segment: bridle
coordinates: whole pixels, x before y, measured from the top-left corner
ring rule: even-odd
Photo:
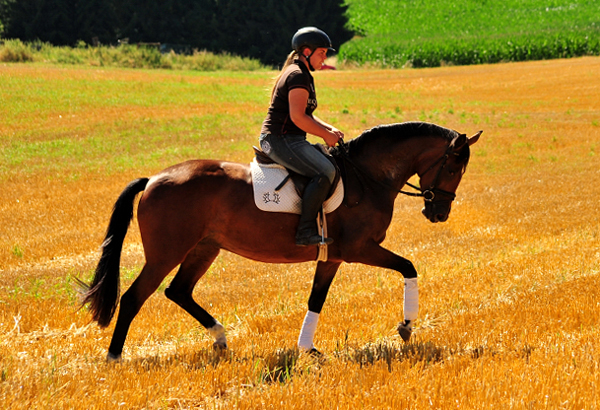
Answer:
[[[421,178],[441,162],[435,177],[429,187],[425,189],[416,186],[408,182],[405,184],[420,192],[408,192],[401,189],[399,190],[389,184],[378,180],[373,177],[360,166],[350,159],[348,153],[347,144],[341,139],[337,142],[341,149],[343,159],[352,165],[356,170],[374,182],[388,190],[409,196],[418,197],[423,197],[425,202],[434,202],[434,200],[437,196],[446,197],[451,201],[455,199],[456,195],[454,193],[437,188],[436,186],[440,177],[441,173],[445,167],[448,159],[454,148],[450,142],[443,156],[439,158],[420,175]]]
[[[428,172],[434,168],[437,164],[441,162],[441,164],[438,169],[435,177],[430,185],[428,189],[422,189],[408,182],[406,184],[412,188],[421,191],[420,193],[412,193],[401,191],[398,192],[411,196],[422,196],[426,202],[433,202],[437,195],[448,197],[451,201],[455,199],[456,195],[454,193],[437,188],[436,187],[441,174],[446,165],[448,159],[454,148],[449,142],[449,144],[443,156],[438,159],[424,172],[420,176],[421,178]]]

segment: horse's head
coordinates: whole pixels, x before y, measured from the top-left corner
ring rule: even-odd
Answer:
[[[470,146],[477,142],[482,132],[480,131],[469,139],[464,133],[454,137],[450,143],[444,147],[445,151],[437,154],[437,157],[432,159],[421,168],[417,172],[420,178],[420,187],[424,198],[425,206],[422,211],[425,217],[434,223],[439,222],[443,222],[447,220],[451,210],[451,204],[455,197],[456,190],[466,169],[470,155]]]

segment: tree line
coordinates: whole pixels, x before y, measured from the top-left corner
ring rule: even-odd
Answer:
[[[217,53],[224,52],[257,59],[268,65],[280,65],[291,50],[291,38],[297,29],[306,26],[315,26],[327,31],[336,49],[353,35],[347,28],[346,7],[341,0],[264,0],[257,2],[249,0],[19,0],[0,0],[0,38],[17,38],[23,41],[40,41],[62,46],[75,46],[82,41],[89,45],[100,44],[117,44],[126,40],[130,43],[164,43],[187,46],[191,49],[205,50]]]

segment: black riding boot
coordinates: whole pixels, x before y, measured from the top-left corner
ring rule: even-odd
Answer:
[[[318,233],[316,218],[329,191],[331,185],[327,177],[322,175],[318,175],[311,180],[306,187],[302,199],[302,212],[296,236],[296,245],[301,246],[312,246],[317,245],[322,242],[322,237]],[[333,239],[325,237],[324,242],[328,244],[332,243]]]

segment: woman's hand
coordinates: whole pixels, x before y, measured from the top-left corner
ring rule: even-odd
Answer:
[[[332,126],[331,129],[331,130],[337,137],[337,139],[336,144],[338,140],[339,142],[339,139],[343,139],[344,137],[344,133],[338,129]]]
[[[323,138],[326,143],[329,147],[332,147],[336,145],[339,140],[339,139],[344,137],[344,133],[334,127],[329,128],[329,133],[325,136]]]
[[[332,133],[329,134],[323,138],[328,147],[332,147],[336,145],[336,144],[339,139],[336,134]]]

